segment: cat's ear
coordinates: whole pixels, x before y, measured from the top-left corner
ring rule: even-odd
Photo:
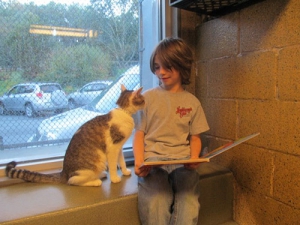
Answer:
[[[125,91],[126,90],[127,90],[125,86],[122,84],[121,85],[121,92]]]
[[[144,87],[141,87],[135,91],[134,92],[135,95],[140,95],[143,88]]]

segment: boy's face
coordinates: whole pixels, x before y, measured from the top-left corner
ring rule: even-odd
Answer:
[[[159,57],[155,57],[154,62],[155,74],[161,82],[163,88],[169,91],[175,92],[180,91],[182,90],[181,81],[181,77],[179,71],[175,70],[173,67],[167,68],[166,68],[163,66]]]

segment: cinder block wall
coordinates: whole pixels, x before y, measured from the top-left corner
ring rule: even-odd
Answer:
[[[182,13],[183,21],[181,29],[182,37],[192,41],[195,36],[196,70],[194,89],[196,96],[201,100],[211,128],[207,134],[205,143],[212,149],[228,141],[233,140],[252,133],[261,132],[260,136],[217,157],[214,161],[231,169],[235,177],[235,192],[234,215],[236,221],[241,225],[287,224],[289,225],[300,224],[300,57],[300,0],[267,0],[238,11],[196,26],[192,39],[190,33],[190,24],[196,23],[190,20],[191,14]]]

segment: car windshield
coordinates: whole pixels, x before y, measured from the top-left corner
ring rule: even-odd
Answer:
[[[137,74],[127,73],[126,73],[117,80],[111,84],[109,88],[104,92],[103,92],[98,96],[89,104],[85,107],[86,109],[102,113],[108,113],[112,108],[116,107],[116,102],[121,92],[121,84],[123,84],[128,90],[132,90],[139,84],[140,80],[139,72],[138,67],[135,67],[136,70],[134,72]]]

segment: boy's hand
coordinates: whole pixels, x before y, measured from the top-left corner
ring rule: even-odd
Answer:
[[[152,167],[150,166],[144,166],[140,167],[142,166],[136,164],[135,167],[135,174],[140,177],[144,177],[148,175]]]
[[[202,163],[187,163],[189,164],[184,164],[184,167],[187,169],[193,170],[197,169],[200,165]]]

